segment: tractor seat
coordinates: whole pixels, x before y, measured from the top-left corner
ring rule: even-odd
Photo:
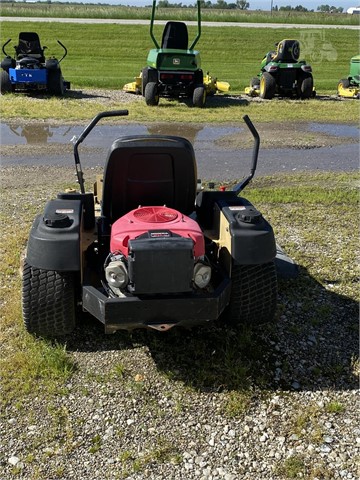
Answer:
[[[40,63],[45,61],[44,54],[44,50],[41,46],[39,38],[37,34],[33,32],[21,32],[19,35],[19,43],[15,48],[17,59],[21,59],[25,57],[32,57],[38,59]]]
[[[140,206],[167,206],[188,215],[194,211],[196,193],[197,175],[194,151],[190,142],[182,137],[159,135],[149,135],[147,136],[128,136],[114,141],[109,152],[104,171],[101,212],[103,217],[111,224],[126,213]]]
[[[166,49],[175,49],[188,50],[188,32],[186,24],[182,22],[177,22],[171,21],[166,23],[163,33],[162,39],[161,48]]]
[[[283,40],[278,43],[276,53],[270,61],[278,62],[295,63],[299,60],[300,54],[300,43],[296,40]]]

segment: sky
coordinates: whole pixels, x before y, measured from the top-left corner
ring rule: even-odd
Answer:
[[[290,5],[293,7],[301,5],[310,10],[312,9],[316,11],[317,7],[323,4],[338,7],[343,7],[345,12],[348,8],[360,5],[360,0],[296,0],[298,1],[290,0],[273,0],[273,6],[277,5],[278,7]],[[132,6],[143,6],[152,4],[152,0],[102,0],[98,1],[94,0],[74,0],[85,3],[104,3],[116,5],[120,4]],[[250,4],[250,9],[253,10],[259,9],[264,10],[270,10],[271,6],[271,0],[247,0]],[[196,4],[195,0],[174,0],[174,3],[182,3],[183,5]],[[235,0],[225,0],[229,3],[235,2]],[[211,0],[214,4],[217,0]],[[171,4],[173,0],[169,0]]]

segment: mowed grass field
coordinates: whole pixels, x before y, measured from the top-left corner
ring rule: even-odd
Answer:
[[[209,27],[203,26],[201,38],[196,47],[201,52],[202,68],[220,80],[230,82],[232,92],[242,92],[249,83],[250,79],[258,73],[260,62],[265,53],[274,48],[274,43],[284,38],[294,38],[304,41],[309,58],[304,58],[312,65],[317,93],[335,93],[338,80],[348,75],[350,57],[359,53],[358,31],[343,29],[304,29],[220,27]],[[147,53],[153,46],[147,25],[92,24],[60,23],[9,22],[3,21],[1,31],[1,44],[11,37],[12,41],[7,47],[7,52],[13,55],[13,47],[17,42],[19,32],[24,30],[37,32],[43,44],[48,46],[47,56],[55,55],[58,59],[62,53],[61,47],[57,44],[56,39],[62,40],[68,50],[68,55],[62,64],[64,77],[71,82],[73,87],[94,87],[118,89],[132,80],[146,63]],[[160,42],[163,26],[155,25],[155,35]],[[189,39],[195,38],[196,27],[189,26]]]

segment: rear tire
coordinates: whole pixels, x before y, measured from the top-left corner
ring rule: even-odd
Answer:
[[[149,67],[145,67],[142,69],[141,78],[141,92],[142,96],[145,96],[145,91],[146,85],[150,82],[158,83],[157,82],[158,77],[157,72],[157,70]]]
[[[243,324],[261,324],[270,322],[274,320],[277,300],[277,277],[275,263],[270,261],[269,263],[258,265],[233,265],[231,278],[232,284],[230,302],[226,310],[226,318],[228,322],[234,325]]]
[[[267,99],[271,99],[274,97],[276,88],[276,81],[274,77],[269,73],[268,72],[264,72],[261,77],[260,80],[260,95],[259,93],[260,98]]]
[[[257,77],[253,77],[250,81],[250,87],[253,88],[259,88],[260,84],[260,79]]]
[[[24,264],[22,282],[22,307],[24,326],[29,333],[52,338],[65,335],[70,333],[74,330],[76,321],[75,310],[75,274],[72,272],[61,272],[44,270],[28,265],[25,260]]]
[[[48,80],[47,85],[48,93],[52,95],[59,96],[63,96],[65,91],[64,82],[60,69],[49,69],[48,72]]]
[[[313,78],[311,74],[303,72],[299,77],[298,82],[298,94],[301,99],[308,99],[312,96],[313,90]]]
[[[194,89],[193,96],[193,105],[194,107],[203,108],[205,104],[206,100],[206,91],[204,86],[199,86]]]
[[[142,96],[145,96],[145,90],[147,83],[148,85],[149,80],[148,67],[144,67],[146,68],[143,68],[141,78],[141,92]]]
[[[347,79],[341,79],[338,83],[338,90],[339,88],[340,87],[344,88],[348,88],[350,87],[350,83],[349,79],[345,78]]]
[[[145,100],[147,105],[150,106],[154,106],[158,105],[159,101],[158,87],[156,83],[154,82],[150,82],[146,84],[145,91]]]
[[[6,71],[5,70],[1,70],[0,75],[0,90],[1,94],[12,93],[13,89],[12,90],[12,85],[10,79],[9,73]]]

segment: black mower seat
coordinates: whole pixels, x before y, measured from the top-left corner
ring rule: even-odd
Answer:
[[[270,60],[273,61],[292,63],[296,63],[299,59],[300,55],[300,43],[296,40],[290,40],[286,39],[279,42],[277,46],[277,50],[275,56]]]
[[[45,62],[44,54],[44,50],[41,46],[38,34],[34,32],[21,32],[19,35],[19,43],[15,48],[17,59],[21,59],[25,57],[29,57],[36,58],[40,62]]]
[[[182,22],[177,22],[171,21],[166,23],[163,33],[162,40],[161,48],[166,49],[175,49],[188,50],[188,32],[186,24]]]
[[[194,150],[190,142],[182,137],[160,135],[152,136],[129,136],[116,140],[113,144],[108,155],[104,171],[102,202],[102,214],[111,224],[116,220],[131,210],[140,206],[167,206],[175,209],[187,215],[194,211],[197,181],[197,174]]]

